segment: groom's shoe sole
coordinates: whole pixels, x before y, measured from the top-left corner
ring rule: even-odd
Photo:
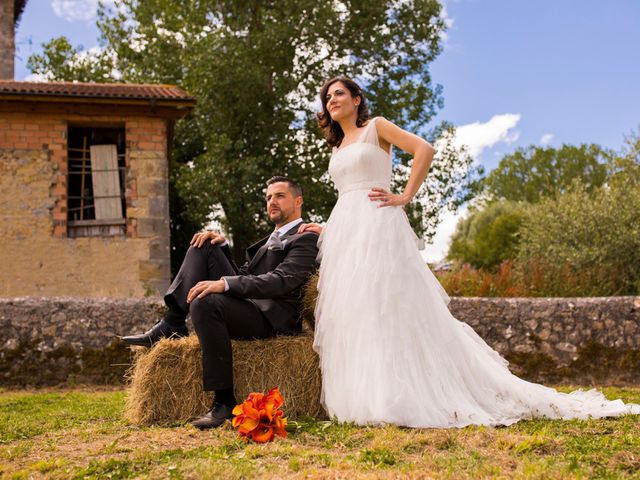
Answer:
[[[155,341],[150,339],[147,335],[135,336],[131,336],[119,337],[122,341],[132,346],[138,346],[151,347],[163,338],[172,339],[177,339],[187,337],[189,333],[183,334],[174,333],[172,335],[159,338]]]
[[[175,328],[163,321],[160,321],[149,330],[143,334],[120,337],[122,341],[130,345],[137,346],[151,347],[156,343],[163,338],[172,338],[174,339],[188,336],[188,331],[186,327],[179,328]]]

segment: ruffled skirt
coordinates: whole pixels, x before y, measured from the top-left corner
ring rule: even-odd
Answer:
[[[566,418],[606,417],[640,412],[640,405],[624,404],[621,400],[609,401],[597,390],[579,391],[565,394],[544,386],[522,380],[508,371],[508,362],[492,349],[466,324],[455,319],[447,309],[448,297],[421,257],[416,245],[416,238],[402,207],[379,207],[368,199],[368,190],[362,189],[341,195],[319,239],[321,261],[314,344],[314,349],[319,353],[323,380],[322,401],[327,413],[338,420],[366,424],[388,423],[412,427],[462,427],[470,424],[485,425],[508,425],[522,419],[535,417]]]

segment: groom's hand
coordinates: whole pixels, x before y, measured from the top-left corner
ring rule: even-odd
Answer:
[[[225,284],[224,280],[216,280],[212,281],[202,281],[197,283],[194,287],[189,290],[187,297],[187,303],[191,303],[194,299],[198,298],[202,298],[211,293],[223,293],[225,290]]]
[[[221,244],[226,241],[225,237],[213,231],[203,231],[195,234],[189,244],[198,248],[202,247],[207,240],[210,240],[213,245],[217,244]]]

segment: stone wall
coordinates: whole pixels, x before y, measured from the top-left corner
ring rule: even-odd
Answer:
[[[140,297],[161,293],[168,287],[170,275],[167,133],[167,120],[148,117],[6,112],[0,114],[0,266],[0,296],[39,296]],[[91,126],[124,125],[126,142],[126,235],[110,237],[88,237],[68,238],[67,232],[67,129],[69,124]]]
[[[607,298],[544,298],[534,299],[452,298],[451,310],[455,317],[473,326],[477,333],[511,362],[512,370],[527,379],[547,382],[640,384],[640,297],[611,297]],[[118,336],[143,331],[160,318],[165,308],[159,299],[80,299],[58,298],[15,298],[0,300],[0,384],[54,384],[72,381],[98,383],[119,382],[131,361],[131,351],[118,341]]]
[[[115,299],[26,298],[0,299],[0,385],[50,385],[79,382],[84,383],[120,383],[131,362],[131,349],[119,341],[118,337],[135,332],[143,331],[157,321],[165,311],[163,305],[158,299]]]
[[[607,347],[624,350],[640,350],[640,297],[604,297],[600,298],[453,298],[451,308],[453,315],[470,325],[499,352],[524,353],[537,352],[550,356],[561,366],[566,366],[577,360],[580,348],[589,342],[594,342]]]

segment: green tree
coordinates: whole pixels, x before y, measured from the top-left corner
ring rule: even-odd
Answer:
[[[571,295],[580,294],[593,295],[640,294],[640,163],[638,155],[640,148],[626,155],[620,156],[610,163],[612,171],[606,183],[590,194],[584,184],[577,180],[568,192],[556,198],[547,198],[530,209],[520,232],[522,239],[519,254],[520,262],[539,262],[543,268],[541,273],[550,279],[543,284],[554,285],[551,278],[559,276],[559,269],[569,268],[575,276],[585,277],[576,286],[580,291],[560,291],[562,284],[553,293]],[[636,138],[635,149],[639,145]]]
[[[520,148],[513,153],[505,156],[500,162],[497,168],[490,172],[484,181],[485,191],[492,199],[501,199],[534,203],[545,197],[553,196],[566,192],[574,180],[579,179],[589,192],[605,183],[607,175],[606,163],[610,153],[595,144],[583,144],[579,146],[564,145],[558,149],[548,147],[530,146],[526,149]]]
[[[113,61],[107,56],[103,54],[98,55],[82,51],[82,47],[77,48],[73,47],[65,36],[61,36],[43,44],[43,53],[30,56],[27,62],[27,66],[32,72],[40,74],[46,79],[53,80],[74,80],[82,82],[96,82],[112,80],[113,76]]]
[[[518,232],[525,217],[526,207],[521,203],[504,201],[491,203],[484,208],[471,210],[468,216],[458,222],[448,253],[448,258],[459,260],[478,268],[494,269],[504,261],[516,257],[520,238]]]
[[[113,9],[101,8],[98,21],[104,50],[96,55],[97,65],[111,65],[111,78],[105,78],[102,68],[96,68],[93,80],[170,83],[180,85],[197,97],[198,103],[193,114],[176,125],[171,175],[172,197],[172,242],[179,255],[192,231],[213,219],[222,222],[241,257],[243,248],[270,229],[264,210],[264,181],[275,174],[284,174],[300,180],[305,191],[306,211],[316,220],[325,219],[335,201],[335,193],[326,175],[329,153],[315,125],[316,96],[322,80],[343,73],[361,81],[367,92],[372,111],[434,142],[439,134],[452,129],[444,122],[426,129],[443,103],[441,86],[433,86],[428,66],[441,51],[440,39],[445,27],[438,0],[323,2],[304,0],[243,1],[213,0],[176,2],[168,0],[118,0]],[[432,235],[441,208],[454,209],[465,198],[470,159],[445,142],[433,167],[430,188],[439,192],[438,202],[429,202],[423,190],[409,209],[411,223],[421,236]],[[45,54],[31,61],[34,72],[69,81],[85,71],[77,66],[80,53],[54,40],[45,46]],[[396,180],[406,174],[406,159],[398,158]]]

